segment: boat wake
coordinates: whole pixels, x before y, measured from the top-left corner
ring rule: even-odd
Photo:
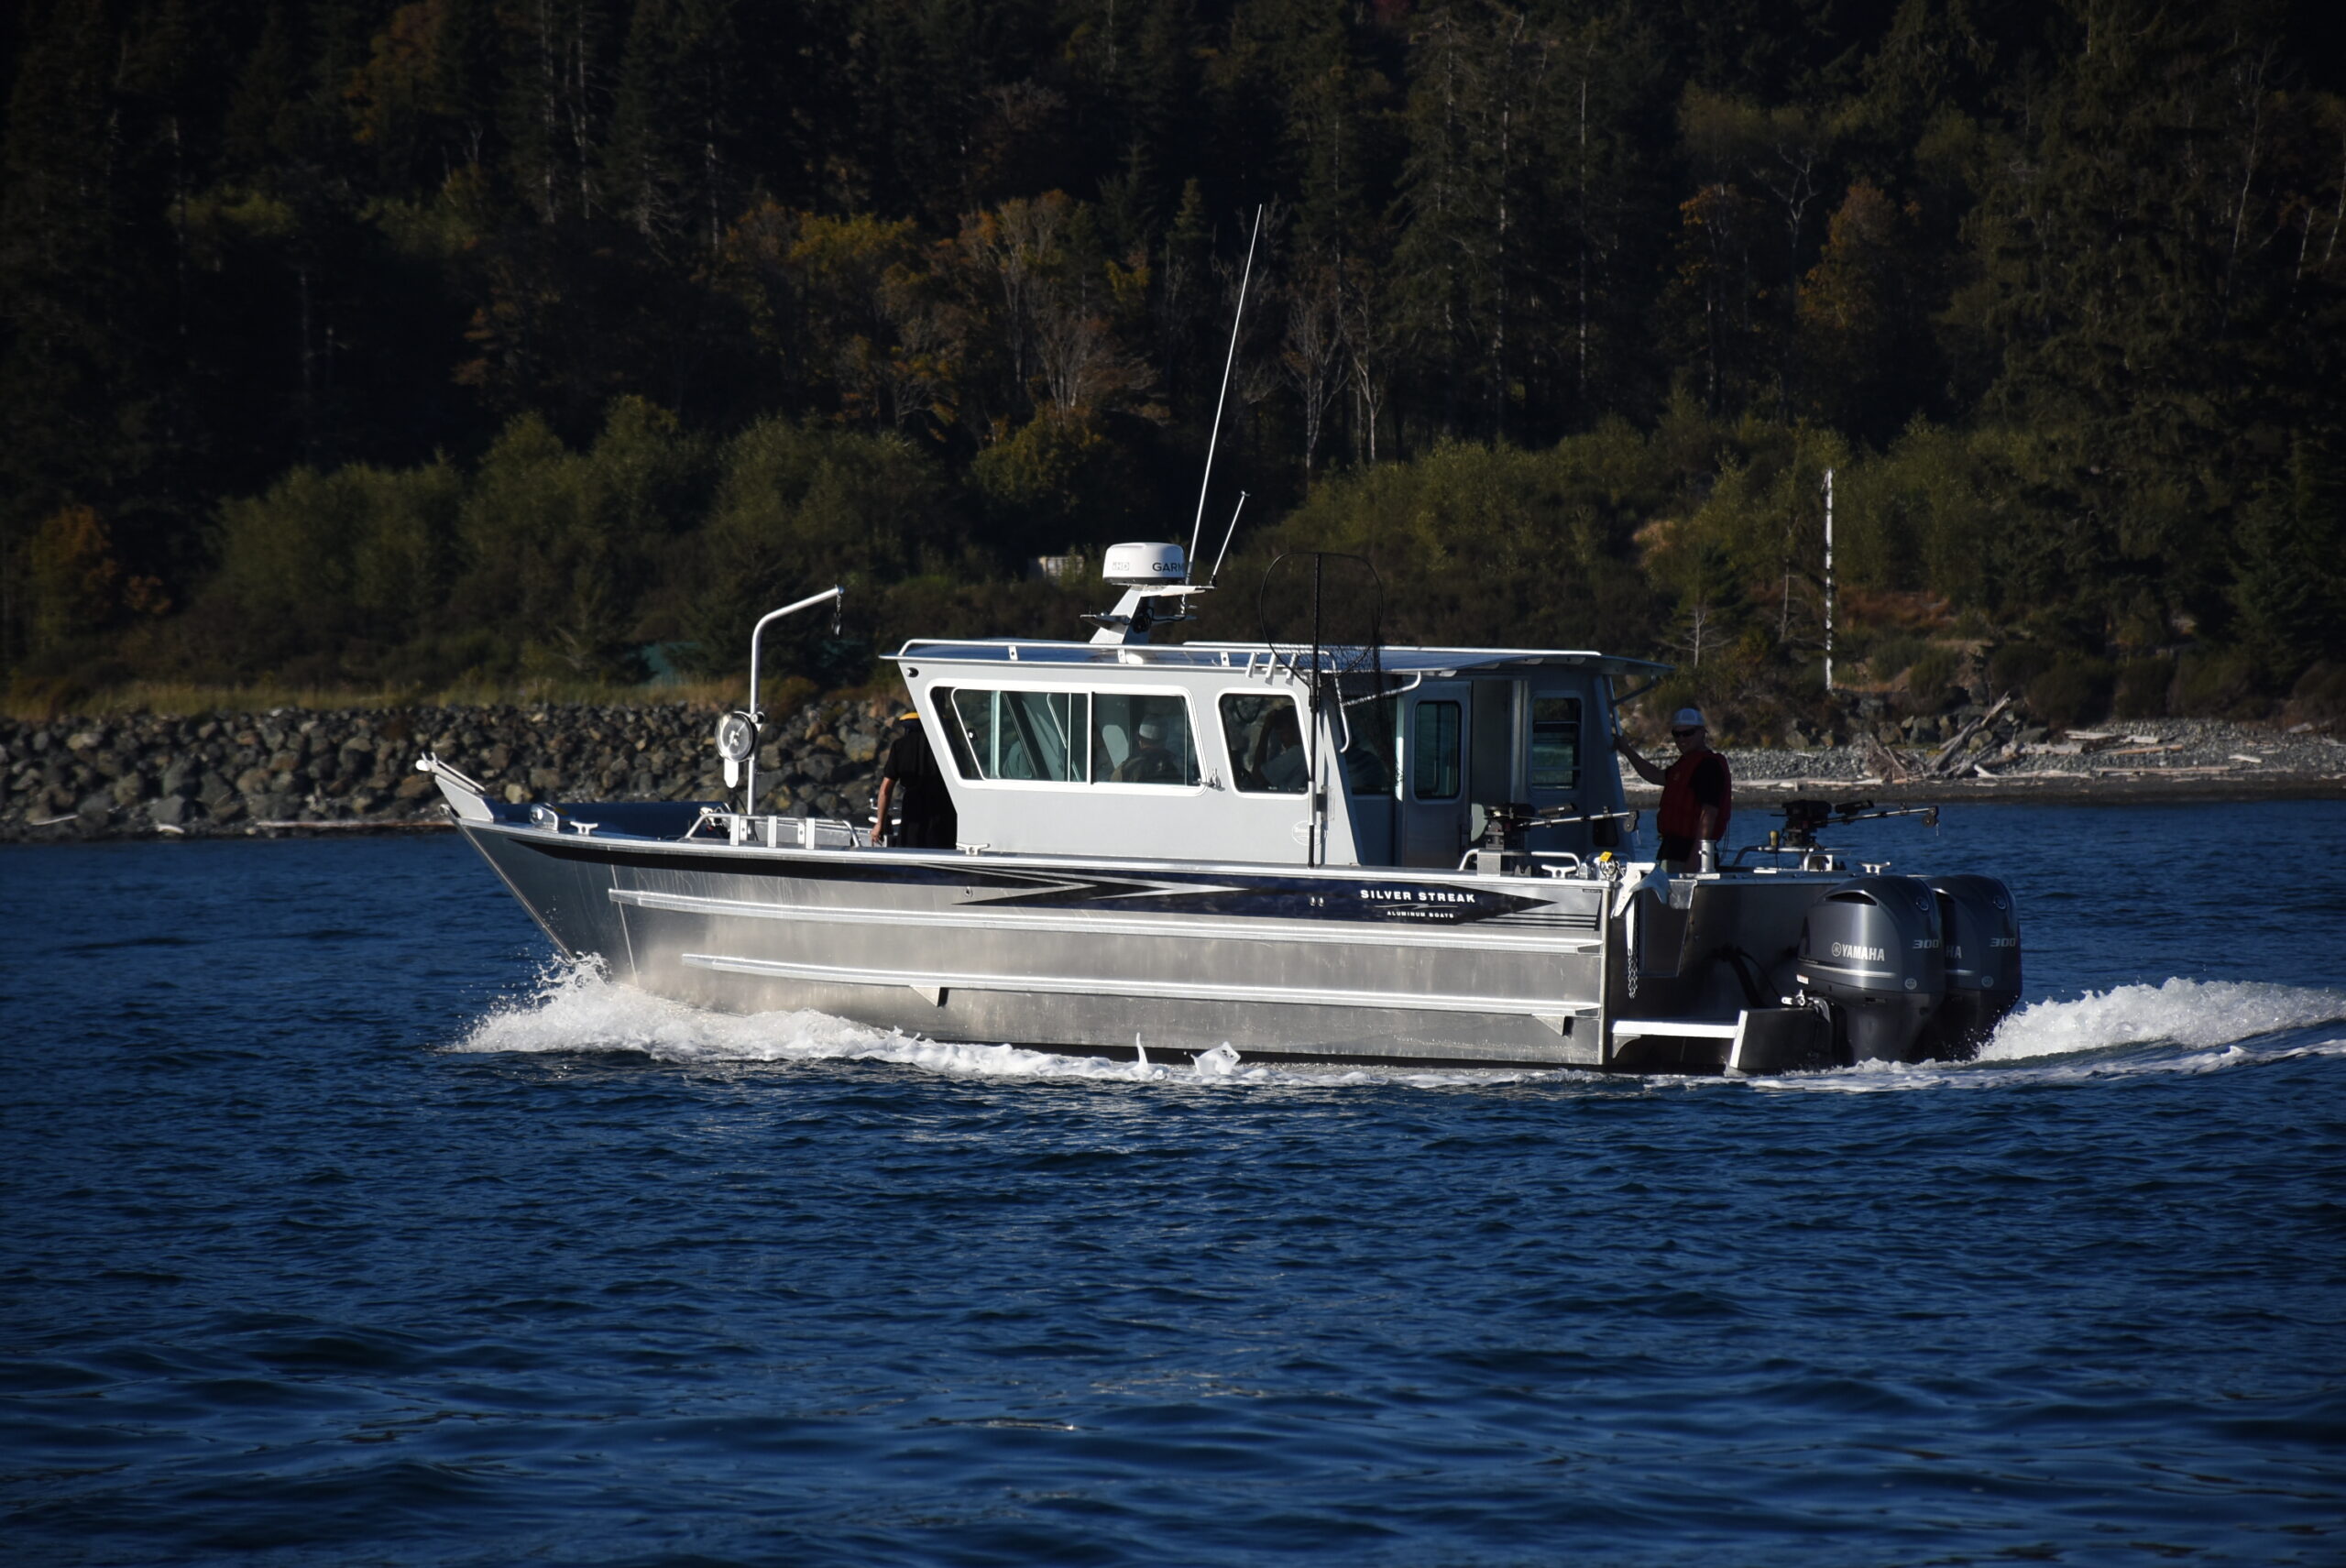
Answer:
[[[2206,1052],[2263,1036],[2346,1021],[2346,992],[2259,982],[2198,981],[2176,978],[2157,985],[2126,984],[2073,1001],[2028,1003],[2005,1020],[1980,1055],[1983,1061],[2018,1060],[2127,1046],[2157,1044]]]
[[[1278,1085],[1398,1084],[1433,1087],[1573,1081],[1637,1082],[1577,1072],[1268,1066],[1244,1061],[1226,1045],[1199,1055],[1162,1050],[1146,1060],[1072,1056],[1008,1046],[941,1043],[809,1011],[739,1015],[703,1011],[609,981],[591,963],[551,965],[532,995],[489,1012],[450,1050],[466,1053],[633,1053],[685,1066],[751,1066],[862,1061],[895,1065],[959,1077]],[[2048,1081],[2220,1070],[2302,1056],[2345,1056],[2346,992],[2253,982],[2198,981],[2176,978],[2156,985],[2126,984],[2073,1000],[2030,1003],[2005,1020],[1976,1061],[1960,1064],[1869,1064],[1861,1068],[1748,1080],[1757,1086],[1851,1091]]]
[[[1159,1049],[1144,1059],[1064,1055],[1011,1046],[942,1043],[811,1011],[739,1015],[703,1011],[610,981],[591,962],[550,964],[533,995],[488,1013],[450,1050],[469,1053],[638,1053],[660,1061],[688,1066],[786,1065],[852,1060],[899,1065],[955,1076],[981,1078],[1318,1085],[1378,1082],[1427,1086],[1509,1083],[1550,1076],[1496,1069],[1366,1069],[1302,1065],[1275,1068],[1245,1061],[1227,1044],[1199,1054]]]
[[[1869,1064],[1859,1069],[1763,1080],[1770,1085],[1857,1091],[1950,1085],[1976,1087],[2217,1071],[2307,1056],[2345,1056],[2346,1021],[2346,992],[2261,982],[2202,981],[2173,977],[2158,984],[2129,983],[2072,1000],[2049,1000],[2025,1004],[2005,1019],[1974,1061],[1959,1064]]]

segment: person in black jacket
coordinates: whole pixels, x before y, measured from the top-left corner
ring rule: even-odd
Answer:
[[[887,843],[895,847],[951,850],[957,846],[958,815],[916,711],[900,715],[901,729],[889,750],[881,773],[872,831],[873,845]],[[890,837],[889,818],[892,803],[898,807],[901,827]]]

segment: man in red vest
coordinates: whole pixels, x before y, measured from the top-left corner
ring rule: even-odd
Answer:
[[[1665,770],[1650,762],[1623,736],[1617,736],[1616,746],[1641,778],[1663,789],[1656,820],[1660,842],[1656,858],[1673,874],[1716,868],[1717,842],[1725,834],[1732,811],[1732,779],[1726,759],[1708,745],[1706,722],[1699,709],[1685,707],[1673,716],[1670,731],[1682,754]]]

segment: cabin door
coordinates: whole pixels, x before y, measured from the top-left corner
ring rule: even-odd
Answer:
[[[1405,697],[1401,729],[1401,773],[1399,804],[1402,816],[1401,859],[1405,865],[1454,869],[1461,860],[1470,836],[1468,776],[1474,704],[1469,682],[1428,682]]]
[[[1605,806],[1591,801],[1584,773],[1584,748],[1596,743],[1588,736],[1585,718],[1591,707],[1583,686],[1533,683],[1528,695],[1525,797],[1535,809],[1567,817]],[[1593,853],[1595,836],[1586,823],[1572,823],[1533,829],[1527,845],[1533,850]],[[1602,835],[1608,843],[1617,841],[1617,834]]]

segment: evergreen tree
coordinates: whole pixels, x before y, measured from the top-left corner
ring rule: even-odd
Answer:
[[[1496,509],[1488,548],[1547,592],[1632,606],[1603,628],[1650,652],[1676,639],[1728,684],[1791,678],[1800,572],[1785,532],[1825,451],[1843,472],[1854,580],[1976,633],[2060,642],[2079,661],[2196,641],[2194,668],[2256,669],[2269,696],[2336,647],[2346,608],[2335,452],[2346,406],[2346,106],[2317,17],[2265,0],[2066,0],[2034,8],[1958,0],[1450,0],[1426,5],[1226,0],[27,0],[0,46],[0,665],[60,667],[98,647],[208,649],[222,669],[625,672],[629,639],[680,630],[694,574],[725,560],[782,574],[851,558],[878,585],[915,576],[970,543],[991,564],[1190,511],[1254,211],[1267,214],[1217,472],[1255,493],[1249,526],[1283,510],[1435,577],[1449,568],[1393,508]],[[757,430],[772,502],[674,488],[654,507],[613,473]],[[954,615],[1014,598],[884,587]],[[913,496],[976,532],[904,532]],[[895,542],[838,554],[874,517]],[[1504,613],[1545,627],[1536,594]]]
[[[725,225],[737,209],[739,180],[734,147],[739,125],[735,72],[739,51],[733,0],[637,0],[619,77],[605,180],[619,216],[659,248],[683,241],[688,250],[707,258],[718,248]]]

